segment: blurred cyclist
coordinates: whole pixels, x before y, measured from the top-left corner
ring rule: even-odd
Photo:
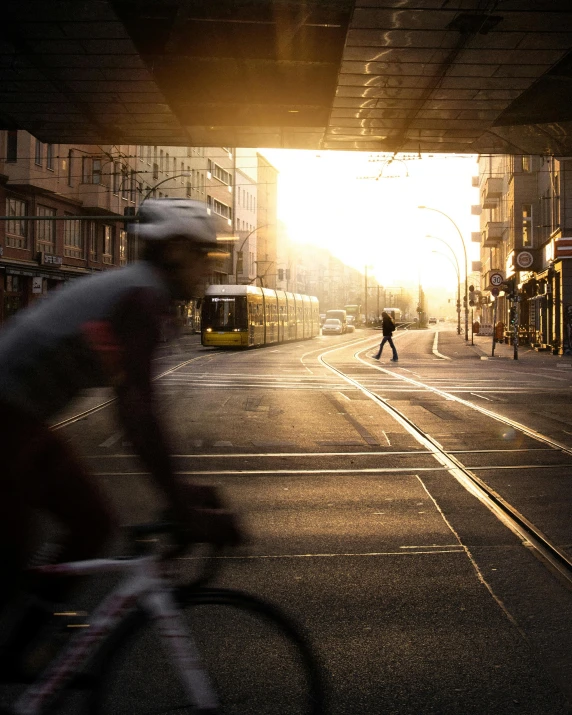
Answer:
[[[99,554],[113,533],[115,519],[103,493],[64,440],[46,424],[86,387],[111,386],[115,389],[119,414],[126,434],[167,500],[188,541],[222,545],[239,543],[240,535],[234,515],[223,509],[214,489],[183,484],[174,474],[167,440],[158,419],[153,396],[151,362],[171,300],[196,297],[198,284],[208,275],[217,244],[214,226],[203,204],[191,200],[165,199],[144,201],[140,209],[139,235],[143,240],[142,261],[77,281],[15,316],[0,335],[0,570],[10,588],[0,595],[0,607],[20,585],[32,552],[32,512],[37,509],[47,511],[63,526],[66,534],[49,561],[68,561],[89,558]],[[36,621],[41,622],[53,603],[65,597],[70,583],[55,577],[37,580],[32,587],[38,598],[23,618],[32,632]],[[15,630],[7,639],[0,621],[0,644],[4,639],[4,656],[23,635]]]

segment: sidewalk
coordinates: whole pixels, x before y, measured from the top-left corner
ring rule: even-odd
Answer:
[[[474,354],[475,358],[486,360],[514,360],[514,345],[496,342],[494,348],[494,358],[492,354],[492,336],[473,335],[473,344],[471,344],[471,332],[466,342],[463,335],[458,336],[454,330],[439,330],[438,351],[456,360],[457,352],[462,345],[466,349],[465,357]],[[548,351],[536,351],[528,345],[518,345],[518,361],[536,364],[545,367],[561,367],[572,368],[572,355],[554,355]]]

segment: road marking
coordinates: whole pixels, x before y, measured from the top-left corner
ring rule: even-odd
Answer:
[[[493,400],[482,395],[480,395],[476,393],[471,392],[468,394],[474,395],[472,396],[478,397],[485,400],[493,402]]]
[[[442,354],[438,351],[438,339],[439,333],[438,329],[435,333],[432,351],[432,353],[441,359],[450,360],[451,360],[451,358]]]

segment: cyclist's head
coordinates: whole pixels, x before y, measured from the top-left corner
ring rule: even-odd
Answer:
[[[186,199],[167,198],[146,200],[139,208],[138,236],[143,239],[142,258],[163,271],[175,297],[186,299],[197,296],[197,286],[209,273],[212,260],[223,255],[217,243],[214,221],[208,213],[204,204],[197,201]]]

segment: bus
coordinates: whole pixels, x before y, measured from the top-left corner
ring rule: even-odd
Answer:
[[[393,320],[396,325],[402,321],[402,314],[401,309],[397,308],[384,308],[383,311],[389,315]]]

